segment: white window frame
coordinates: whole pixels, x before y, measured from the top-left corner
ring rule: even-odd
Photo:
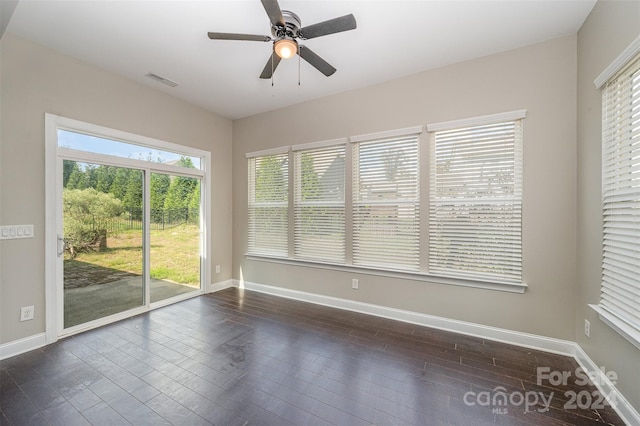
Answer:
[[[291,162],[289,157],[290,147],[286,146],[246,154],[248,169],[248,184],[247,211],[248,253],[252,255],[287,258],[291,251],[289,248],[289,233],[290,225],[289,223],[291,191],[290,186],[290,166]],[[273,156],[286,158],[288,163],[286,180],[284,180],[286,200],[279,202],[262,202],[256,201],[255,197],[256,193],[255,189],[257,176],[255,166],[256,162],[260,161]],[[260,224],[256,221],[256,210],[261,208],[279,208],[285,210],[285,227],[284,246],[280,247],[275,241],[268,241],[272,248],[255,246],[256,232],[260,232],[260,230],[256,231]]]
[[[343,192],[341,200],[316,200],[306,201],[302,199],[302,161],[304,155],[324,157],[342,152],[343,161],[346,162],[346,138],[327,141],[296,145],[290,147],[294,157],[293,166],[293,200],[294,244],[293,257],[296,259],[332,263],[344,264],[346,260],[345,215],[345,178],[346,174],[343,168],[342,183]],[[319,226],[324,227],[323,231],[336,233],[340,236],[338,257],[334,254],[334,246],[335,242],[329,241],[326,245],[314,235],[306,235],[300,222],[302,218],[300,213],[304,208],[319,209],[329,209],[332,213],[324,216],[316,217],[315,220],[326,221]],[[337,229],[331,222],[331,218],[337,215],[342,217],[341,225]],[[311,251],[304,241],[310,238],[314,246]]]
[[[635,123],[636,129],[630,126],[636,113],[640,119],[640,111],[635,109],[640,107],[640,81],[635,82],[636,86],[632,87],[630,77],[635,74],[634,80],[640,73],[640,35],[594,80],[595,89],[602,89],[602,192],[603,214],[603,250],[601,298],[599,303],[590,305],[598,314],[600,319],[640,350],[640,262],[640,235],[634,235],[632,230],[625,231],[625,223],[629,220],[637,225],[640,214],[639,200],[640,188],[636,187],[636,179],[629,179],[630,170],[638,171],[640,151],[639,140],[640,121]],[[633,112],[626,100],[637,102]],[[624,154],[626,165],[615,159]],[[635,193],[629,193],[631,186],[635,188]]]
[[[476,279],[509,284],[522,284],[522,213],[523,145],[522,122],[526,115],[526,109],[445,122],[428,124],[427,129],[430,134],[430,165],[429,236],[430,240],[429,263],[429,273],[452,278]],[[513,180],[509,183],[512,188],[512,194],[493,195],[494,185],[487,182],[480,176],[486,169],[486,149],[490,149],[490,155],[513,163]],[[454,155],[469,155],[479,169],[456,168],[452,175],[438,174],[436,165],[441,156],[450,155],[454,162],[460,158]],[[483,189],[491,190],[492,194],[482,196],[471,190],[458,192],[453,196],[439,195],[440,189],[452,184],[455,190],[461,178],[467,180],[469,185],[482,185]],[[502,138],[507,136],[506,129],[513,126],[513,137],[502,146],[498,145],[495,132]],[[448,219],[450,214],[467,211],[456,219]],[[483,219],[474,220],[472,212],[482,213]],[[487,139],[488,146],[478,144],[478,138]],[[493,251],[488,251],[489,247],[497,242],[502,244],[495,245]],[[463,144],[461,152],[456,153],[458,144]],[[503,230],[496,234],[496,224]],[[493,206],[497,206],[501,209],[497,212]]]
[[[420,171],[421,167],[420,156],[420,135],[423,131],[423,126],[392,131],[351,137],[352,149],[352,212],[353,265],[368,267],[378,267],[389,270],[413,272],[420,272]],[[376,184],[384,180],[384,164],[375,159],[376,154],[382,154],[381,149],[391,150],[394,146],[411,148],[415,144],[415,160],[415,169],[409,171],[414,174],[415,182],[407,179],[402,185],[403,189],[414,192],[414,197],[399,196],[387,198],[384,194],[379,200],[374,197],[361,198],[360,180],[360,150],[373,147],[373,158],[366,159],[370,166],[381,166],[373,171]],[[359,235],[358,231],[359,227],[366,228],[372,224],[368,216],[377,210],[383,215],[394,211],[394,220],[388,223],[388,229],[378,235],[373,244]],[[406,224],[415,228],[415,233],[412,235],[401,229],[400,223],[402,210],[413,213],[414,219],[413,225],[409,219]],[[396,189],[391,188],[391,195],[400,193],[396,185]]]

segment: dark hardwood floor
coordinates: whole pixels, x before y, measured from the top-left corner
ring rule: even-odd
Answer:
[[[581,387],[575,381],[576,362],[571,358],[389,320],[235,289],[230,289],[202,296],[59,341],[55,344],[0,362],[0,425],[163,425],[254,425],[561,425],[623,424],[610,406],[597,407],[596,388],[590,385]],[[571,372],[568,380],[555,386],[545,377],[538,385],[537,367],[547,367],[550,372]],[[588,408],[573,408],[574,403]],[[547,412],[544,401],[550,402]]]

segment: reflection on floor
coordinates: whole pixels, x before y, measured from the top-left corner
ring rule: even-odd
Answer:
[[[64,323],[66,328],[135,308],[144,304],[143,279],[140,275],[106,283],[73,288],[64,288]],[[152,303],[182,294],[198,290],[197,287],[175,283],[164,280],[151,279],[151,299]]]

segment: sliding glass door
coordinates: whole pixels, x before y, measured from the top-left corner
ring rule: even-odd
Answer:
[[[168,143],[158,147],[144,145],[58,126],[56,130],[57,152],[57,251],[53,254],[56,258],[58,305],[58,335],[70,334],[143,312],[150,309],[202,293],[206,274],[204,232],[205,199],[202,189],[205,185],[204,157],[167,149]]]
[[[200,226],[200,182],[199,178],[172,175],[160,173],[151,173],[151,179],[150,258],[151,302],[156,302],[198,289],[201,285]]]
[[[63,160],[64,185],[62,193],[64,241],[63,277],[64,323],[65,329],[145,305],[144,267],[143,194],[143,172],[135,169]],[[122,187],[122,194],[115,194],[116,186],[105,182],[109,175]],[[114,192],[109,191],[113,186]]]

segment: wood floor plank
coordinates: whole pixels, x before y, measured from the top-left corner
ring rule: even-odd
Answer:
[[[552,371],[574,371],[579,365],[571,358],[396,321],[232,288],[192,299],[64,339],[52,345],[2,361],[0,365],[0,426],[18,426],[35,424],[236,425],[506,425],[623,425],[612,407],[575,408],[570,405],[572,392],[597,392],[593,385],[537,383],[537,367],[545,367]],[[540,399],[533,401],[535,396],[548,398],[548,407]],[[499,403],[501,393],[507,398],[506,406]]]

